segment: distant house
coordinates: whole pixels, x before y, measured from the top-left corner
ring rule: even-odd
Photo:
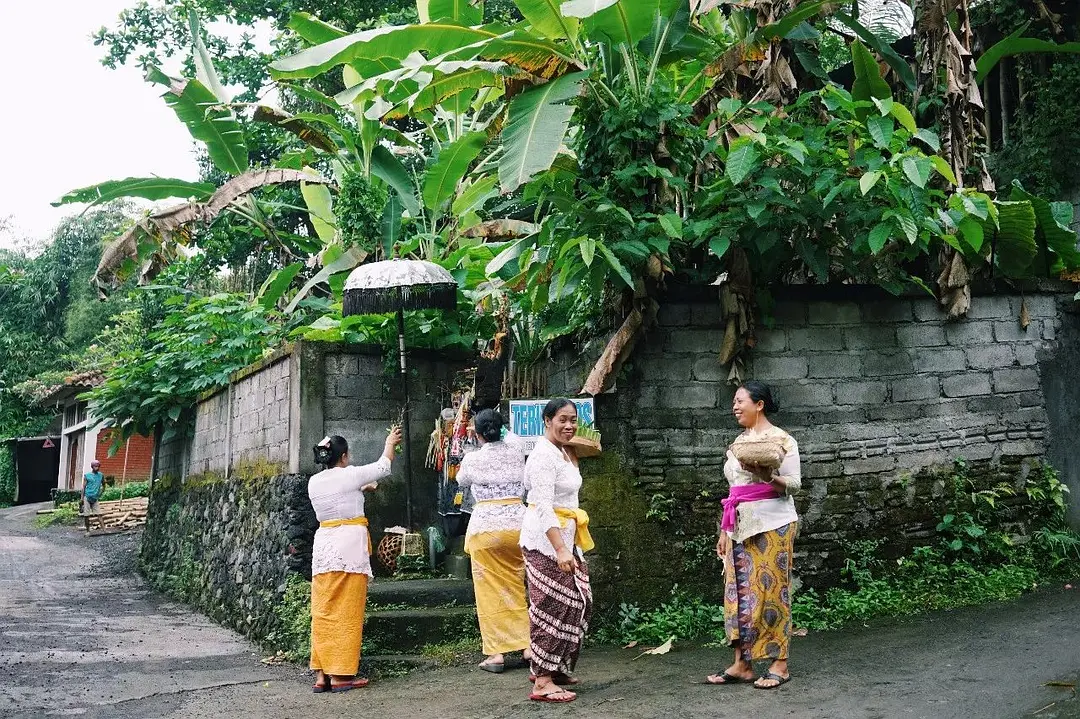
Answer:
[[[117,429],[109,426],[107,422],[94,426],[97,420],[91,415],[87,402],[77,399],[80,395],[100,384],[103,378],[96,374],[85,374],[72,377],[42,400],[42,405],[55,407],[61,419],[60,459],[55,486],[60,490],[76,491],[81,489],[83,474],[90,471],[90,464],[96,457],[100,462],[107,486],[136,481],[148,481],[152,475],[154,452],[154,438],[134,434],[110,456],[110,452]]]

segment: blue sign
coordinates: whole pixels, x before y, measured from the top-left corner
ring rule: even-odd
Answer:
[[[510,431],[526,440],[527,451],[531,451],[537,438],[543,435],[545,430],[542,413],[549,400],[545,399],[538,400],[510,400],[509,405],[510,418],[509,416]],[[595,425],[594,401],[591,397],[581,399],[572,399],[577,409],[579,425],[584,424]]]

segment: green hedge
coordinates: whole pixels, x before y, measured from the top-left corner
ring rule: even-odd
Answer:
[[[16,486],[16,482],[14,460],[10,447],[6,444],[0,445],[0,506],[10,506],[14,501]]]

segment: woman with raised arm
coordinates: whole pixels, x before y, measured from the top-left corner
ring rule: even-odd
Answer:
[[[504,419],[496,410],[486,409],[475,415],[473,426],[480,448],[463,456],[457,475],[459,487],[471,487],[475,503],[466,533],[465,552],[470,555],[478,619],[486,659],[478,665],[481,670],[500,674],[505,668],[504,653],[522,651],[524,659],[529,660],[529,621],[525,585],[525,566],[520,545],[520,531],[525,510],[523,502],[525,457],[520,438],[510,433],[503,438]]]
[[[579,506],[578,494],[582,481],[575,452],[570,443],[577,430],[576,406],[568,399],[552,399],[543,410],[545,430],[526,462],[525,479],[528,506],[521,530],[521,545],[524,551],[530,603],[529,611],[532,678],[536,682],[529,699],[544,702],[571,702],[577,694],[561,687],[578,683],[570,674],[577,661],[592,609],[592,593],[583,553],[593,548],[593,542],[588,530],[588,516]]]
[[[397,444],[402,440],[401,428],[395,427],[390,431],[379,460],[367,465],[351,467],[348,442],[340,436],[328,436],[314,448],[316,462],[327,468],[309,479],[308,494],[320,525],[313,541],[311,603],[311,649],[310,668],[316,672],[314,693],[342,692],[367,685],[368,680],[356,677],[359,665],[368,581],[373,576],[370,563],[371,543],[367,519],[364,513],[364,492],[374,490],[379,480],[389,475]]]
[[[791,630],[790,596],[793,546],[799,520],[792,497],[802,486],[798,444],[788,433],[772,424],[767,417],[779,409],[770,389],[764,382],[748,381],[737,390],[733,402],[733,416],[744,430],[728,450],[724,471],[730,487],[729,497],[723,500],[723,513],[716,551],[724,565],[725,591],[724,611],[726,639],[736,652],[732,666],[706,679],[711,684],[752,683],[758,689],[774,689],[789,681],[788,659]],[[769,659],[771,663],[765,674],[755,678],[752,661]],[[755,464],[737,457],[770,455],[768,464]]]

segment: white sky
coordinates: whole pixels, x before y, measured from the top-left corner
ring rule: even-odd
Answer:
[[[115,27],[118,13],[138,0],[37,0],[5,3],[0,33],[0,95],[3,99],[0,123],[5,171],[0,181],[0,248],[41,242],[64,216],[81,212],[82,206],[51,207],[50,203],[70,190],[108,180],[129,177],[159,176],[198,180],[193,138],[160,97],[162,88],[145,82],[138,67],[123,67],[113,71],[101,65],[102,48],[94,46],[90,35],[102,26]],[[2,220],[10,215],[13,228],[4,232]]]

